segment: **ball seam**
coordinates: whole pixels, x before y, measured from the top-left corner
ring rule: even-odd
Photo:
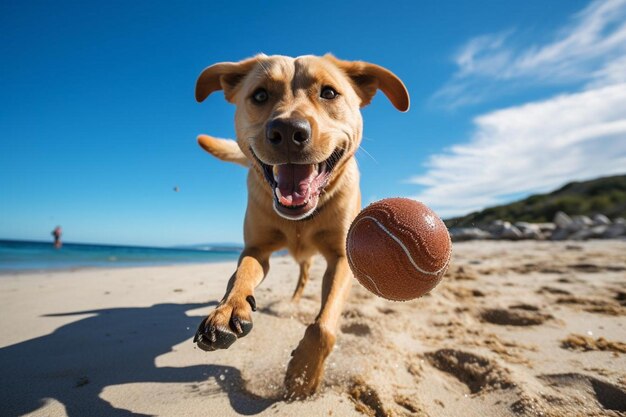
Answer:
[[[416,270],[422,273],[427,275],[431,275],[437,277],[441,272],[447,268],[450,258],[450,254],[448,254],[448,258],[445,263],[441,268],[437,270],[432,272],[425,270],[421,268],[417,265],[408,249],[404,243],[392,233],[381,223],[375,218],[370,216],[364,216],[357,220],[357,224],[358,223],[365,219],[371,220],[399,245],[407,256],[409,260]]]
[[[378,214],[386,216],[386,221],[391,222],[394,226],[394,232],[404,236],[398,238],[406,237],[415,242],[419,258],[423,258],[429,262],[437,262],[438,257],[431,249],[428,245],[426,239],[418,233],[406,226],[391,207],[382,206],[375,208],[375,212],[370,215],[371,217],[378,218],[373,214]],[[417,201],[416,203],[427,209],[427,207]],[[377,221],[382,224],[382,219]]]

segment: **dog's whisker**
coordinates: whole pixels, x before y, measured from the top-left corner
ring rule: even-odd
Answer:
[[[378,162],[362,145],[356,150],[358,151],[362,151],[368,156],[377,164],[378,164]]]

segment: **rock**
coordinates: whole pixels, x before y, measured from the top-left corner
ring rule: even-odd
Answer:
[[[527,239],[532,239],[539,240],[545,238],[541,231],[539,224],[524,222],[516,222],[513,226],[519,229],[522,234],[522,238]]]
[[[562,228],[558,227],[554,230],[550,236],[550,239],[555,241],[559,241],[567,239],[570,235],[571,231],[566,228]]]
[[[510,222],[501,220],[495,220],[487,227],[487,231],[495,238],[500,239],[510,239],[514,240],[521,239],[523,235],[521,231],[517,227],[513,226]]]
[[[580,215],[576,215],[571,217],[571,222],[565,227],[571,232],[577,232],[589,227],[593,225],[592,221],[589,217]]]
[[[525,239],[541,240],[545,239],[545,235],[538,229],[537,230],[529,229],[528,230],[522,231],[522,237]]]
[[[613,224],[606,226],[606,229],[602,235],[603,238],[615,238],[626,235],[626,223],[622,222],[618,223],[617,219]]]
[[[578,240],[576,241],[586,240],[589,238],[589,234],[587,229],[583,229],[571,234],[568,238],[568,240]]]
[[[557,227],[554,223],[548,222],[545,223],[536,223],[542,233],[546,233],[546,232],[550,233],[554,231]]]
[[[536,223],[532,223],[519,221],[519,222],[514,223],[514,226],[521,230],[522,232],[527,229],[539,229],[538,225]]]
[[[558,228],[562,228],[565,229],[573,223],[573,220],[565,213],[561,211],[560,211],[555,214],[555,215],[553,222]]]
[[[607,230],[608,229],[608,225],[596,225],[598,226],[594,226],[590,229],[593,238],[601,238]]]
[[[499,220],[494,220],[490,225],[486,227],[486,230],[490,233],[495,236],[499,236],[505,228],[511,227],[511,223],[507,221]]]
[[[537,223],[537,224],[539,228],[543,239],[550,239],[550,238],[552,234],[556,229],[557,228],[556,224],[551,222],[546,222],[548,223]]]
[[[522,232],[516,227],[512,225],[508,222],[505,222],[509,224],[505,226],[497,237],[501,239],[520,240],[523,236]]]
[[[468,228],[451,228],[449,231],[452,241],[457,242],[470,240],[483,239],[488,239],[492,238],[491,234],[478,228],[474,227]]]
[[[606,225],[600,225],[589,228],[585,228],[578,231],[569,236],[569,239],[574,240],[585,240],[594,238],[598,238],[602,237],[607,230],[608,226]]]
[[[597,226],[600,225],[609,225],[611,224],[611,220],[606,216],[602,214],[595,214],[592,218],[593,224]]]
[[[547,239],[557,241],[570,239],[575,240],[583,240],[601,238],[611,238],[626,237],[626,220],[622,218],[617,218],[612,221],[606,216],[598,213],[591,218],[584,215],[576,215],[570,216],[560,210],[554,217],[554,222],[534,223],[520,221],[513,223],[501,219],[491,222],[488,226],[481,228],[476,227],[456,228],[450,228],[450,234],[453,241],[461,241],[479,239],[504,239],[513,240],[524,239],[543,240]]]
[[[589,227],[594,225],[594,223],[588,216],[580,215],[576,215],[571,217],[571,218],[574,223],[584,227]]]

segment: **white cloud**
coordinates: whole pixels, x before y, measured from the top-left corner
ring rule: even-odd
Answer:
[[[433,95],[433,101],[446,107],[454,108],[483,101],[490,97],[530,85],[560,85],[581,82],[596,86],[615,81],[616,76],[623,80],[626,69],[626,0],[603,0],[594,2],[571,18],[570,23],[556,31],[552,40],[542,45],[518,46],[514,31],[477,37],[468,41],[456,56],[454,60],[458,68],[452,79]]]
[[[512,197],[551,190],[567,182],[626,172],[626,0],[607,0],[593,2],[573,18],[572,24],[558,31],[559,36],[544,45],[536,45],[515,50],[507,46],[512,33],[485,36],[470,40],[456,58],[459,69],[452,79],[438,94],[453,106],[480,101],[497,89],[505,89],[525,83],[541,85],[547,82],[578,81],[578,90],[538,101],[490,112],[474,119],[474,131],[466,143],[453,146],[442,153],[429,157],[425,174],[411,178],[409,182],[422,186],[422,191],[413,198],[423,201],[444,217],[460,215],[491,206],[508,202]]]
[[[598,86],[608,85],[626,82],[626,55],[623,56],[608,63],[602,68],[592,74],[591,82],[586,86],[589,88],[600,87]]]
[[[603,175],[622,173],[626,172],[626,82],[572,94],[562,95],[543,101],[492,112],[474,119],[476,130],[467,144],[453,146],[445,153],[432,156],[427,165],[427,172],[423,175],[411,178],[410,182],[424,186],[424,190],[415,198],[429,205],[444,217],[463,214],[489,206],[507,202],[511,194],[547,191],[573,179],[587,179]]]

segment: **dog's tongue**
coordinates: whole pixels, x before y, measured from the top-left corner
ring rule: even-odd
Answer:
[[[276,172],[277,186],[280,191],[279,199],[281,204],[288,206],[296,206],[306,203],[310,195],[310,185],[315,177],[316,173],[315,165],[307,164],[284,164],[276,166]]]

